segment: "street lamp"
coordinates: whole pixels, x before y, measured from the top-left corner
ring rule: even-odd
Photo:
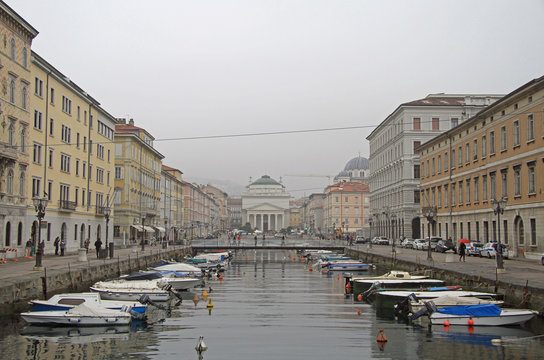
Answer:
[[[143,232],[142,233],[141,248],[142,251],[145,251],[145,239],[146,235],[145,224],[145,218],[146,218],[145,214],[143,215],[142,216],[142,228]]]
[[[34,270],[41,270],[42,266],[42,261],[43,247],[41,243],[41,224],[42,220],[45,216],[45,210],[47,206],[48,202],[48,198],[41,198],[36,195],[33,199],[33,205],[34,205],[38,220],[38,234],[37,245],[36,243],[36,239],[34,239],[34,245],[35,253],[36,257]]]
[[[108,243],[109,235],[108,226],[111,213],[111,209],[109,206],[105,206],[103,210],[106,221],[106,236],[105,249],[109,251],[109,247]],[[110,258],[114,257],[113,256],[113,252],[111,250],[110,252]]]
[[[428,238],[429,238],[428,242],[427,259],[429,261],[433,261],[432,257],[431,238],[431,233],[430,229],[432,225],[433,222],[434,224],[434,216],[435,218],[437,212],[437,208],[435,207],[424,207],[422,210],[423,214],[426,218],[429,224],[428,223],[429,228],[428,229]]]
[[[167,244],[168,242],[168,238],[169,236],[167,224],[168,224],[168,217],[165,216],[164,224],[165,226],[165,237]]]
[[[502,196],[500,200],[493,199],[492,202],[493,211],[497,216],[497,225],[498,233],[496,249],[496,264],[497,272],[504,272],[502,252],[500,234],[500,215],[504,213],[504,210],[506,205],[506,201]]]
[[[396,251],[395,246],[395,237],[396,239],[395,232],[395,224],[396,216],[397,215],[393,214],[391,216],[391,223],[392,231],[391,229],[392,237],[392,253],[395,253]]]
[[[371,248],[372,248],[372,234],[373,218],[372,220],[373,215],[371,215],[371,218],[369,220],[370,230],[369,243],[368,247]]]

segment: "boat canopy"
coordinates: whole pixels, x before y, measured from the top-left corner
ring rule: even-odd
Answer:
[[[438,308],[439,313],[462,316],[465,315],[483,317],[489,317],[500,316],[501,312],[502,312],[501,308],[494,304],[480,304],[478,305],[470,305],[458,306],[450,307]]]

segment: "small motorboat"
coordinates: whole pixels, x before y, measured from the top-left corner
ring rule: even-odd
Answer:
[[[464,296],[459,296],[447,295],[438,297],[432,300],[438,308],[446,307],[461,306],[472,305],[493,304],[501,307],[504,305],[504,301],[500,300],[490,299],[481,299],[476,297]],[[408,306],[410,312],[415,313],[424,308],[425,308],[425,301],[415,298],[417,299],[410,299]]]
[[[520,325],[532,319],[537,313],[536,311],[524,309],[503,309],[494,304],[466,305],[462,306],[444,307],[438,308],[432,301],[428,301],[427,304],[430,313],[429,318],[432,325],[441,324],[475,326],[499,326]]]
[[[366,291],[372,287],[375,283],[379,283],[382,289],[410,289],[408,288],[416,289],[440,286],[444,285],[444,281],[436,279],[353,279],[353,289],[355,296]]]
[[[427,300],[431,300],[442,296],[449,295],[463,297],[474,297],[482,299],[496,299],[497,295],[492,293],[458,290],[432,291],[416,291],[412,292],[406,291],[396,291],[387,290],[376,292],[374,295],[376,306],[389,307],[393,308],[395,304],[404,299],[412,293],[419,299]]]
[[[90,289],[91,291],[99,293],[102,299],[109,300],[138,301],[143,295],[147,295],[152,302],[160,302],[169,301],[171,298],[171,289],[162,283],[162,287],[157,283],[161,280],[136,280],[132,281],[114,280],[109,281],[96,282]]]
[[[124,307],[129,307],[134,311],[138,313],[144,313],[148,306],[138,302],[125,301],[107,300],[102,300],[100,293],[94,292],[87,292],[85,293],[73,293],[57,294],[46,300],[32,300],[31,303],[33,306],[33,311],[66,311],[83,303],[90,304],[97,307],[114,310],[120,310]]]
[[[339,262],[332,262],[323,267],[323,272],[338,271],[367,271],[371,268],[372,264],[367,264],[359,262],[353,261],[347,262],[343,262],[337,261]]]
[[[175,262],[176,263],[165,263],[152,267],[152,269],[160,272],[165,271],[173,271],[181,273],[186,273],[193,276],[202,276],[202,270],[198,267],[191,265],[191,264]]]
[[[21,317],[29,324],[50,325],[86,326],[125,325],[130,325],[133,316],[127,311],[121,310],[113,310],[98,307],[89,303],[83,303],[65,311],[43,311],[20,313]]]

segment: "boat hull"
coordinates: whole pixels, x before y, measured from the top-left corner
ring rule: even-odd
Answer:
[[[523,324],[533,318],[536,314],[536,312],[529,310],[521,310],[503,309],[500,316],[482,316],[460,315],[443,314],[436,312],[430,315],[431,324],[435,325],[440,324],[444,324],[445,321],[448,321],[450,325],[481,326],[503,326]],[[469,320],[473,321],[469,325]]]
[[[401,280],[395,280],[381,279],[371,280],[367,279],[363,280],[357,280],[357,279],[353,281],[353,292],[355,296],[368,290],[375,282],[379,282],[382,288],[408,288],[421,287],[440,286],[445,283],[444,281],[432,279],[423,279]]]
[[[36,312],[45,311],[66,311],[74,307],[67,305],[49,304],[47,302],[37,301],[32,301],[33,306],[32,310]],[[147,306],[132,306],[130,309],[137,313],[143,313],[147,310]],[[105,306],[104,309],[115,310],[120,310],[123,308],[114,306],[113,307]]]
[[[42,312],[22,313],[21,316],[27,323],[32,324],[67,326],[101,326],[128,325],[131,321],[131,315],[121,313],[117,316],[90,316],[70,315],[63,311],[48,311],[46,312]]]
[[[166,291],[156,290],[158,291],[149,291],[137,289],[133,290],[119,290],[103,288],[99,288],[91,287],[90,290],[101,294],[102,299],[109,300],[136,301],[137,301],[144,295],[149,296],[149,299],[155,302],[164,302],[170,300],[170,294]]]

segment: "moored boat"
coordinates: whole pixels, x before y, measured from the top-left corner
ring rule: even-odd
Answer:
[[[386,290],[375,293],[375,302],[377,306],[392,307],[397,303],[413,293],[418,299],[431,300],[435,298],[447,295],[466,297],[474,297],[482,299],[496,299],[498,295],[491,293],[459,290],[445,291],[417,291],[413,292],[403,291],[394,291]]]
[[[438,308],[429,300],[430,307],[434,310],[429,317],[432,325],[441,324],[475,326],[506,326],[523,324],[533,318],[537,313],[536,311],[524,309],[502,309],[496,305],[492,304],[470,305],[463,306],[445,307]]]
[[[65,311],[43,311],[20,313],[21,317],[29,324],[49,325],[88,326],[123,325],[129,325],[133,317],[129,312],[120,310],[113,310],[97,307],[88,303],[83,303]]]
[[[83,303],[90,304],[97,307],[113,310],[120,310],[124,307],[129,307],[134,311],[138,313],[144,313],[147,307],[148,306],[137,302],[128,301],[106,300],[102,300],[100,293],[92,292],[87,292],[85,293],[75,293],[57,294],[46,300],[32,300],[31,303],[33,306],[33,311],[66,311]]]
[[[371,278],[367,279],[353,279],[353,292],[355,296],[368,290],[376,283],[378,283],[382,289],[410,289],[408,288],[416,289],[428,287],[440,286],[444,285],[444,281],[436,279],[380,279]]]
[[[157,284],[157,280],[137,281],[114,281],[104,281],[95,283],[90,289],[91,291],[100,293],[101,298],[107,300],[138,301],[143,295],[147,295],[151,301],[158,302],[162,302],[170,300],[171,296],[171,292],[164,286],[160,288]]]

